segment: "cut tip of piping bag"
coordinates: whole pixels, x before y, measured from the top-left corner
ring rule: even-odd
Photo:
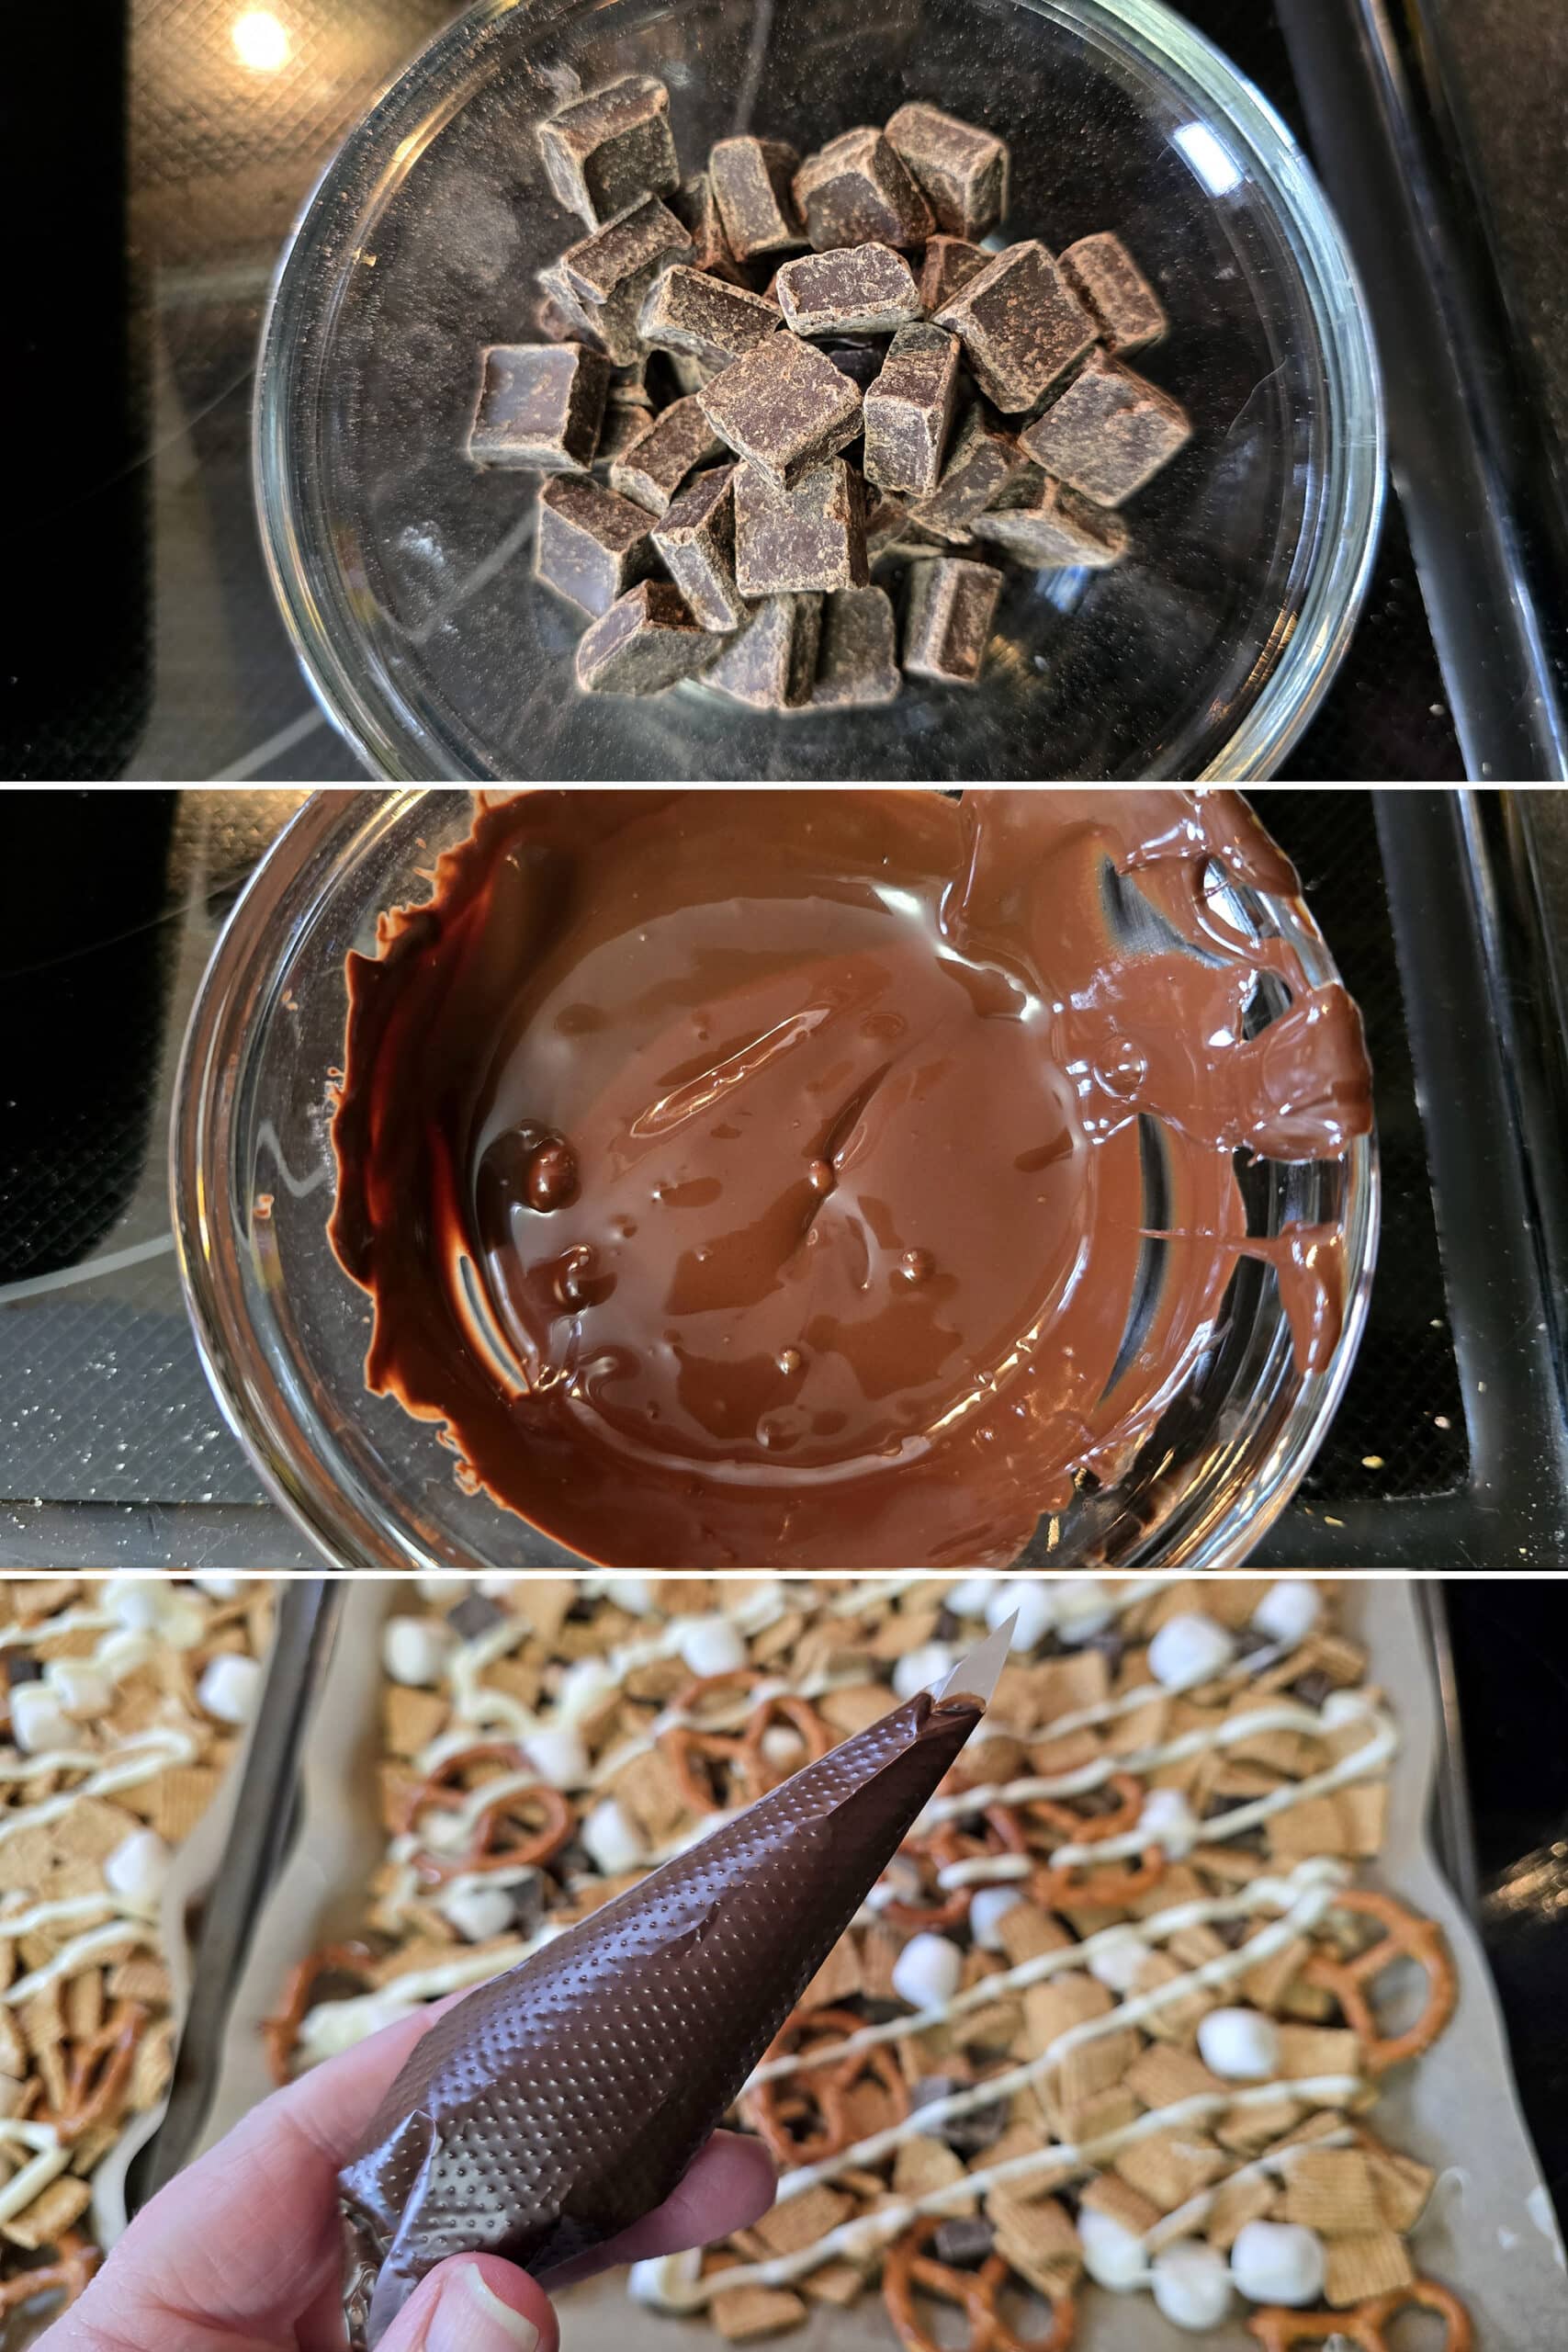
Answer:
[[[1013,1612],[955,1664],[940,1681],[930,1687],[932,1700],[972,1698],[983,1711],[988,1707],[1010,1653],[1017,1612]]]

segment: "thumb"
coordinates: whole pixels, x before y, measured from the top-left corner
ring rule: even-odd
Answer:
[[[553,2307],[536,2282],[515,2267],[494,2256],[460,2256],[441,2264],[423,2278],[381,2338],[378,2352],[558,2352],[558,2330]]]

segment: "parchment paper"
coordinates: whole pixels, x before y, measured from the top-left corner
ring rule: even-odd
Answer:
[[[1371,1876],[1443,1926],[1456,1964],[1460,1995],[1454,2021],[1431,2052],[1398,2072],[1368,2120],[1391,2143],[1439,2168],[1441,2177],[1412,2244],[1416,2267],[1448,2283],[1471,2307],[1479,2352],[1558,2352],[1568,2346],[1568,2280],[1548,2196],[1517,2102],[1492,1983],[1476,1936],[1431,1856],[1425,1826],[1438,1753],[1438,1696],[1428,1643],[1408,1580],[1345,1583],[1340,1589],[1341,1621],[1371,1648],[1370,1679],[1386,1690],[1403,1736],[1392,1770],[1387,1846]],[[353,1931],[362,1919],[365,1884],[385,1849],[376,1805],[380,1623],[399,1595],[395,1580],[359,1580],[346,1598],[342,1624],[304,1758],[304,1825],[294,1853],[262,1917],[235,2004],[204,2145],[209,2143],[271,2088],[259,2031],[294,1961],[318,1945]],[[706,2321],[668,2318],[629,2301],[623,2278],[610,2275],[562,2296],[563,2338],[570,2352],[709,2352],[720,2342]],[[1172,2328],[1145,2294],[1114,2295],[1086,2282],[1076,2341],[1082,2352],[1179,2352],[1201,2341],[1215,2352],[1257,2352],[1242,2316],[1202,2339]],[[811,2321],[780,2341],[796,2352],[888,2352],[895,2340],[879,2296],[870,2292],[848,2312],[814,2305]]]

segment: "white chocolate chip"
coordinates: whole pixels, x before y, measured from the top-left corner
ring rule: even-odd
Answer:
[[[1318,2300],[1326,2276],[1323,2242],[1315,2232],[1303,2225],[1256,2220],[1245,2223],[1231,2248],[1231,2273],[1236,2290],[1251,2302],[1302,2308]]]
[[[615,1876],[637,1867],[648,1860],[648,1849],[641,1835],[618,1803],[611,1797],[593,1806],[582,1820],[580,1832],[581,1843],[599,1870],[606,1876]]]
[[[1274,1641],[1293,1646],[1314,1629],[1322,1614],[1322,1598],[1314,1586],[1305,1579],[1283,1579],[1274,1584],[1258,1603],[1250,1620],[1254,1630]]]
[[[917,2009],[938,2007],[951,2000],[959,1988],[963,1971],[963,1955],[958,1946],[948,1939],[931,1931],[915,1934],[899,1952],[889,1973],[893,1993]]]
[[[1057,1605],[1054,1589],[1043,1580],[1030,1578],[1000,1578],[986,1610],[987,1623],[995,1631],[1010,1617],[1015,1619],[1010,1645],[1010,1651],[1025,1655],[1033,1651],[1056,1622]]]
[[[113,1686],[109,1677],[93,1659],[63,1658],[51,1661],[45,1670],[45,1681],[55,1693],[64,1713],[80,1721],[105,1714],[113,1703]]]
[[[221,1652],[208,1662],[198,1680],[197,1695],[199,1705],[209,1714],[225,1723],[237,1725],[248,1722],[254,1711],[263,1679],[263,1667],[254,1657]]]
[[[1195,2333],[1209,2332],[1222,2325],[1231,2307],[1233,2281],[1224,2256],[1216,2248],[1198,2240],[1178,2240],[1162,2248],[1153,2258],[1151,2286],[1155,2305],[1174,2326]]]
[[[470,1942],[481,1942],[504,1933],[514,1922],[514,1908],[511,1895],[502,1888],[476,1884],[453,1886],[443,1897],[438,1907],[458,1933]]]
[[[591,1767],[587,1751],[579,1734],[569,1724],[554,1724],[529,1733],[523,1743],[528,1761],[542,1781],[561,1789],[584,1785],[589,1777]]]
[[[103,1865],[103,1874],[109,1890],[137,1910],[149,1915],[155,1911],[170,1866],[170,1850],[161,1837],[150,1827],[132,1832],[108,1854]]]
[[[1148,1959],[1148,1945],[1131,1927],[1106,1931],[1097,1950],[1086,1960],[1089,1973],[1104,1986],[1122,1996],[1133,1992]]]
[[[904,1654],[894,1664],[891,1679],[894,1694],[899,1701],[907,1701],[943,1678],[957,1661],[959,1653],[949,1645],[933,1642]]]
[[[12,1737],[18,1749],[34,1754],[51,1749],[73,1749],[79,1743],[75,1729],[62,1709],[56,1692],[44,1681],[19,1683],[10,1693]]]
[[[968,1920],[975,1943],[982,1950],[998,1952],[1006,1951],[999,1931],[1001,1919],[1025,1899],[1020,1888],[1004,1884],[978,1887],[974,1894]]]
[[[1197,1611],[1177,1614],[1161,1626],[1150,1643],[1147,1655],[1149,1670],[1161,1684],[1171,1690],[1183,1690],[1208,1682],[1233,1662],[1235,1645],[1230,1633],[1214,1620]]]
[[[1280,2058],[1280,2045],[1278,2029],[1272,2018],[1258,2011],[1242,2007],[1214,2009],[1201,2018],[1196,2032],[1200,2057],[1212,2072],[1227,2080],[1265,2080],[1275,2073]]]
[[[984,1619],[999,1579],[990,1577],[975,1577],[962,1580],[951,1589],[946,1597],[946,1607],[958,1617],[968,1620]]]
[[[383,1627],[382,1646],[384,1667],[391,1680],[406,1687],[431,1687],[440,1680],[454,1638],[449,1628],[440,1622],[407,1616],[389,1617]]]
[[[1115,2291],[1127,2291],[1145,2283],[1148,2274],[1148,2266],[1141,2239],[1111,2216],[1088,2206],[1080,2208],[1077,2221],[1086,2270],[1098,2284]]]
[[[746,1667],[750,1659],[745,1640],[734,1623],[726,1617],[716,1616],[683,1620],[679,1631],[680,1655],[693,1675],[699,1678],[735,1671]]]

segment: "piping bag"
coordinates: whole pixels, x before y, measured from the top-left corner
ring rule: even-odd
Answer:
[[[919,1692],[670,1860],[638,1883],[445,2013],[415,2046],[338,2178],[345,2252],[344,2312],[352,2345],[368,2352],[428,2270],[458,2252],[493,2252],[538,2277],[632,2225],[673,2190],[869,1894],[983,1714],[1008,1652],[1010,1623],[982,1642],[933,1689]]]

